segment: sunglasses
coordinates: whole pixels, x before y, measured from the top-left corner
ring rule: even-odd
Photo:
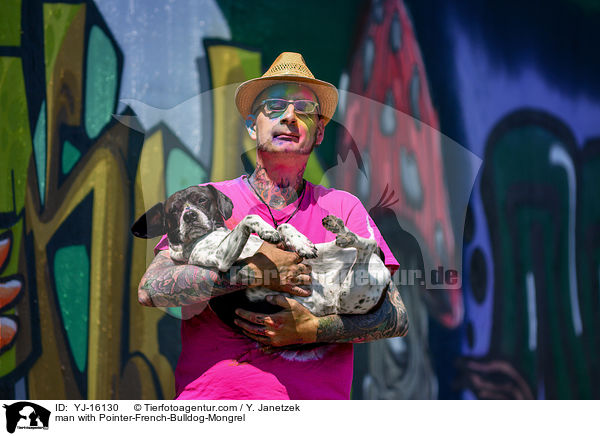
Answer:
[[[313,114],[318,112],[319,103],[309,100],[289,100],[273,98],[271,99],[266,99],[260,102],[260,106],[263,106],[267,115],[274,117],[282,115],[287,109],[290,104],[292,104],[296,113],[301,114]]]

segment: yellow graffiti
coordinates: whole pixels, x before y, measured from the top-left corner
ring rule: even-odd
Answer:
[[[129,293],[131,312],[131,319],[129,339],[131,353],[140,352],[151,362],[157,373],[163,393],[165,398],[173,398],[175,392],[172,370],[168,361],[160,352],[158,346],[159,342],[157,324],[164,315],[162,311],[140,306],[137,300],[137,288],[143,273],[154,257],[153,248],[158,240],[145,240],[134,238],[132,248]],[[157,177],[158,174],[164,174],[164,149],[162,132],[158,130],[145,140],[139,162],[135,183],[135,218],[140,216],[153,205],[165,199],[165,186],[164,177]],[[148,380],[152,379],[147,363],[143,359],[135,357],[128,362],[124,370],[124,379],[128,379],[130,374],[139,373],[139,380]],[[157,393],[155,387],[148,383],[139,383],[136,398],[145,399],[157,398]]]

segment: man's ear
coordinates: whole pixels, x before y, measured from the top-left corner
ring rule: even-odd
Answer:
[[[325,125],[323,117],[319,116],[317,123],[315,137],[315,145],[320,145],[322,142],[324,138]]]
[[[164,208],[164,203],[161,202],[156,204],[137,220],[130,229],[133,235],[137,237],[148,239],[164,235],[167,231]]]
[[[256,118],[253,114],[249,114],[246,119],[245,122],[246,128],[249,134],[249,135],[253,141],[256,141],[257,137],[256,132]]]
[[[233,203],[231,199],[227,196],[218,190],[213,186],[209,184],[208,187],[212,190],[214,195],[217,200],[218,209],[225,221],[231,217],[233,208]]]

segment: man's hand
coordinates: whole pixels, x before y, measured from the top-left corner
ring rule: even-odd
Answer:
[[[283,250],[277,246],[264,242],[255,255],[249,258],[244,262],[252,268],[253,277],[248,282],[250,287],[264,286],[272,290],[298,296],[308,296],[312,293],[309,287],[311,283],[311,266],[300,263],[304,260],[297,253]]]
[[[270,315],[250,312],[239,309],[235,312],[241,317],[236,324],[243,329],[244,334],[266,345],[275,347],[279,346],[304,343],[359,343],[406,335],[408,327],[408,320],[404,304],[395,285],[392,280],[380,307],[369,313],[360,315],[327,315],[320,317],[315,316],[298,302],[280,295],[268,301],[283,307],[283,311]]]
[[[281,311],[271,315],[259,314],[241,309],[237,309],[236,314],[241,318],[236,318],[234,322],[243,329],[243,333],[253,339],[267,346],[279,347],[294,344],[312,343],[316,342],[318,323],[318,318],[298,302],[282,295],[267,296],[267,302],[283,307]]]

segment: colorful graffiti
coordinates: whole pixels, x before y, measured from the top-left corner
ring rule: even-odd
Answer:
[[[340,86],[340,107],[307,169],[308,180],[353,191],[366,205],[404,270],[424,270],[427,264],[451,265],[462,254],[462,290],[427,292],[419,281],[400,286],[412,322],[408,336],[356,346],[353,398],[598,398],[600,391],[600,249],[600,206],[598,201],[600,93],[592,79],[600,74],[600,61],[579,58],[581,52],[592,51],[598,15],[582,1],[549,2],[542,17],[530,12],[534,6],[494,0],[476,8],[439,0],[307,1],[300,11],[291,4],[270,5],[273,14],[289,14],[327,30],[332,51],[324,48],[322,32],[313,32],[301,41],[294,35],[282,35],[278,26],[256,26],[271,20],[264,7],[226,0],[158,5],[150,12],[144,3],[107,0],[56,2],[9,0],[0,3],[0,108],[0,142],[0,362],[0,397],[10,399],[83,399],[172,398],[173,370],[179,353],[177,312],[140,307],[135,293],[140,278],[152,257],[152,241],[133,240],[127,229],[135,217],[176,190],[202,181],[227,179],[252,170],[255,153],[231,100],[236,83],[260,74],[267,63],[283,50],[299,50],[322,78]],[[478,170],[473,162],[450,155],[446,133],[485,160],[472,194],[461,242],[463,218],[453,183],[465,172]],[[564,41],[556,41],[549,24],[555,16],[569,17],[581,25]],[[514,38],[503,38],[503,20],[511,23]],[[546,39],[556,42],[554,56],[548,55]]]
[[[348,75],[347,96],[342,107],[344,115],[342,123],[348,131],[340,139],[339,149],[347,149],[354,142],[359,150],[365,177],[356,177],[356,171],[340,171],[337,181],[344,190],[357,193],[365,205],[370,205],[370,212],[404,270],[424,270],[424,257],[437,265],[447,265],[455,250],[444,177],[438,118],[429,93],[424,65],[409,16],[401,1],[373,2]],[[454,327],[461,322],[462,306],[460,291],[426,291],[420,281],[402,286],[402,294],[410,314],[411,327],[407,336],[367,345],[368,369],[362,383],[364,398],[437,398],[437,382],[427,352],[428,311],[448,327]]]
[[[467,324],[467,346],[477,354],[484,354],[479,364],[488,364],[486,377],[474,371],[467,371],[467,387],[479,397],[592,398],[598,383],[598,321],[595,315],[598,305],[594,284],[597,279],[598,252],[588,242],[589,236],[594,240],[599,217],[591,192],[596,190],[598,148],[591,142],[580,153],[570,130],[558,119],[541,111],[521,110],[506,116],[491,132],[486,145],[486,157],[481,180],[481,190],[487,193],[482,199],[488,226],[493,268],[488,269],[488,260],[478,241],[467,240],[471,289],[468,301],[472,309]],[[503,380],[509,388],[497,384],[491,387],[485,378]],[[484,347],[482,338],[487,334],[489,343]]]
[[[145,256],[137,256],[139,247],[132,244],[128,229],[132,214],[144,209],[144,201],[164,199],[164,181],[144,192],[145,196],[158,192],[156,199],[140,198],[141,184],[157,178],[142,178],[140,173],[182,159],[193,162],[183,148],[160,126],[145,139],[112,119],[116,106],[123,58],[105,23],[92,2],[72,4],[6,2],[3,6],[9,13],[27,18],[20,22],[40,38],[23,39],[18,50],[3,46],[1,62],[3,107],[14,107],[14,111],[2,111],[2,141],[10,146],[3,147],[2,170],[3,186],[12,187],[2,198],[2,257],[1,300],[2,346],[0,382],[5,398],[165,398],[173,392],[171,375],[174,356],[162,349],[161,332],[170,328],[163,312],[142,311],[130,289],[135,289],[145,266]],[[172,185],[179,182],[173,175],[166,181]],[[165,147],[164,157],[156,153]],[[21,27],[13,29],[20,35]]]
[[[582,54],[595,49],[598,14],[574,2],[548,2],[542,7],[514,2],[490,2],[484,7],[472,7],[477,2],[451,3],[434,0],[410,4],[419,29],[440,29],[419,40],[432,65],[439,65],[429,71],[442,119],[441,126],[485,159],[467,213],[464,236],[464,290],[465,318],[456,375],[453,386],[462,390],[462,398],[532,398],[547,399],[596,398],[600,395],[597,312],[599,308],[598,253],[595,243],[598,223],[597,146],[600,130],[594,120],[600,116],[600,96],[595,79],[600,63]],[[557,33],[551,23],[559,17],[566,29],[578,28],[576,32]],[[448,360],[436,352],[435,339],[432,344],[432,355],[447,367]],[[505,28],[511,28],[511,38],[506,37]]]
[[[128,185],[127,156],[137,144],[129,133],[111,118],[116,106],[122,57],[94,3],[62,4],[13,2],[3,5],[21,11],[23,18],[18,23],[29,29],[37,29],[30,38],[17,38],[18,50],[3,49],[4,79],[1,96],[18,104],[23,110],[10,113],[13,118],[1,125],[18,129],[19,139],[6,130],[2,137],[21,142],[8,148],[10,168],[3,168],[3,178],[12,178],[11,202],[6,206],[2,227],[10,231],[12,248],[7,268],[3,272],[3,280],[15,289],[14,265],[23,276],[22,297],[11,310],[16,324],[11,346],[0,357],[2,364],[1,383],[6,397],[55,398],[116,398],[120,389],[122,344],[118,337],[129,319],[121,310],[128,294],[124,285],[126,274],[124,259],[128,252],[127,224],[130,218],[130,197],[123,187]],[[18,218],[18,222],[9,222],[13,216]],[[14,31],[23,34],[19,25]]]
[[[2,196],[0,251],[0,363],[0,390],[4,398],[69,399],[170,398],[174,393],[172,373],[179,353],[177,312],[143,308],[137,303],[136,290],[140,278],[152,257],[152,244],[131,238],[128,228],[134,216],[141,215],[147,208],[179,189],[208,180],[226,178],[243,170],[245,161],[252,163],[251,147],[243,143],[244,126],[231,104],[234,88],[225,86],[260,74],[261,53],[216,40],[204,40],[209,71],[208,89],[216,89],[208,99],[197,100],[211,116],[214,123],[206,134],[213,138],[212,163],[207,169],[162,120],[146,128],[140,124],[136,113],[128,106],[115,118],[124,57],[93,1],[74,4],[15,2],[3,5],[7,13],[28,17],[22,24],[40,39],[5,38],[5,43],[22,43],[18,50],[4,46],[0,52],[0,79],[2,104],[15,110],[3,113],[1,137],[4,142],[1,175],[7,194]],[[323,172],[317,159],[312,161],[310,172],[320,179]],[[241,148],[232,152],[229,143],[241,143]],[[136,101],[131,106],[143,113]]]

